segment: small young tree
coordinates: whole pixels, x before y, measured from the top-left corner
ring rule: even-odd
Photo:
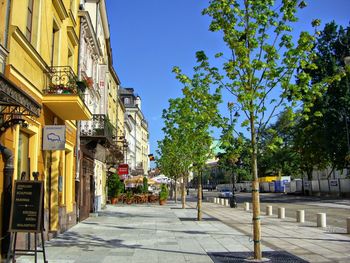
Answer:
[[[209,156],[212,142],[210,131],[211,126],[219,126],[220,120],[219,112],[217,107],[221,100],[219,89],[212,92],[210,87],[215,81],[209,73],[203,70],[209,65],[201,59],[204,55],[203,52],[198,52],[197,57],[198,61],[200,62],[198,66],[194,67],[194,74],[191,78],[181,72],[180,67],[174,67],[172,71],[176,74],[176,78],[184,85],[182,92],[184,97],[171,100],[169,108],[163,112],[163,117],[165,121],[165,126],[163,130],[170,141],[169,145],[174,145],[176,149],[173,148],[172,151],[181,163],[181,168],[179,169],[183,174],[186,179],[190,169],[196,169],[198,173],[199,190],[198,199],[198,220],[201,220],[201,173]],[[185,197],[185,188],[183,184],[182,191],[183,208]]]
[[[185,186],[188,176],[191,163],[191,145],[188,144],[189,139],[186,130],[186,125],[182,122],[181,116],[184,115],[187,110],[182,99],[178,98],[169,100],[169,107],[167,110],[163,110],[163,117],[165,125],[164,129],[165,137],[162,141],[158,142],[160,151],[157,153],[161,156],[158,161],[163,172],[176,177],[182,178],[181,192],[182,208],[185,208],[186,196]]]
[[[159,141],[158,142],[158,148],[157,152],[158,156],[156,158],[157,167],[162,171],[162,173],[167,175],[174,180],[174,195],[175,203],[177,203],[177,181],[180,176],[181,176],[181,172],[182,162],[177,160],[178,153],[177,150],[176,143],[174,140],[170,140],[167,136],[163,140]]]
[[[295,14],[297,9],[306,7],[305,1],[295,0],[210,0],[208,8],[204,9],[203,14],[210,16],[212,20],[210,26],[211,31],[223,33],[223,40],[229,50],[227,60],[223,63],[224,77],[208,67],[208,71],[219,81],[221,81],[234,97],[244,113],[245,119],[242,124],[247,127],[250,134],[251,150],[251,164],[253,179],[252,199],[253,205],[253,225],[254,259],[261,260],[261,253],[260,207],[257,164],[259,132],[264,129],[271,119],[281,108],[297,106],[297,102],[303,99],[303,105],[304,111],[308,111],[316,97],[321,95],[331,78],[316,83],[310,84],[311,77],[302,69],[315,69],[313,48],[314,37],[305,31],[301,33],[297,42],[293,42],[292,29],[292,24],[298,20]],[[317,26],[321,21],[315,20],[312,25]],[[298,85],[292,82],[296,74]],[[217,57],[223,56],[220,52]],[[203,56],[203,62],[207,58]]]
[[[251,180],[249,165],[251,152],[250,143],[243,135],[244,134],[236,132],[235,126],[237,121],[238,113],[239,108],[235,108],[235,104],[228,102],[228,108],[230,112],[230,119],[223,118],[223,126],[222,133],[220,139],[220,146],[221,152],[217,154],[218,162],[219,167],[227,174],[232,178],[228,178],[233,184],[236,180],[240,181],[244,180],[249,181]],[[235,114],[233,114],[233,110],[235,110]]]
[[[184,130],[188,139],[186,143],[189,147],[189,158],[191,161],[191,167],[197,171],[198,179],[198,202],[197,207],[198,211],[196,219],[201,220],[202,216],[201,208],[202,200],[202,172],[211,153],[211,148],[213,140],[210,131],[211,127],[219,126],[221,121],[218,109],[218,105],[221,101],[220,90],[211,91],[211,85],[216,82],[209,73],[203,70],[209,65],[201,58],[205,55],[201,52],[197,53],[198,66],[194,67],[194,73],[191,78],[184,74],[182,72],[179,67],[174,67],[172,71],[176,74],[176,78],[185,86],[182,90],[184,96],[183,99],[186,114],[182,114],[180,123],[184,124]]]

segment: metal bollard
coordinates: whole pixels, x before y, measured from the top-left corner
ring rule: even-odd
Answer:
[[[283,219],[285,218],[285,208],[283,207],[279,207],[278,210],[278,218]]]
[[[297,210],[297,222],[302,223],[304,223],[305,219],[305,214],[304,210]]]
[[[244,208],[245,206],[244,210],[246,211],[249,211],[249,202],[245,202],[244,204],[245,205]]]
[[[347,220],[347,233],[350,234],[350,217],[348,217]]]
[[[229,200],[227,199],[225,199],[224,205],[227,206],[229,206]]]
[[[317,227],[321,227],[325,228],[326,226],[326,213],[317,213]]]
[[[224,199],[222,197],[220,200],[220,204],[223,205],[224,205]]]
[[[272,206],[266,206],[266,215],[268,216],[272,216],[273,212],[272,211]]]
[[[214,198],[214,202],[216,205],[217,201],[217,198],[215,196]]]

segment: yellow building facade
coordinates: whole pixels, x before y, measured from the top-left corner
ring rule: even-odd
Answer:
[[[1,85],[2,92],[12,88],[15,95],[23,92],[24,99],[19,98],[11,107],[4,103],[0,104],[1,113],[0,118],[0,127],[3,131],[0,135],[0,143],[13,153],[13,176],[11,180],[34,180],[33,173],[38,173],[38,179],[44,182],[44,223],[47,234],[54,235],[67,229],[76,223],[75,183],[76,143],[77,137],[76,120],[89,120],[92,116],[85,104],[81,95],[82,87],[78,85],[77,71],[78,59],[79,30],[77,13],[79,8],[79,0],[13,0],[1,2],[9,2],[12,6],[1,6],[0,12],[7,21],[0,21],[1,39],[3,45],[8,52],[4,65],[4,82],[11,84]],[[44,130],[51,125],[60,125],[64,132],[65,142],[60,148],[44,149],[43,142],[48,139],[43,137]],[[3,157],[0,161],[0,179],[1,185],[7,180],[3,171],[6,164]],[[1,236],[6,235],[3,229]],[[5,211],[1,211],[2,219]],[[0,188],[1,194],[5,190]],[[21,120],[16,123],[12,120]]]

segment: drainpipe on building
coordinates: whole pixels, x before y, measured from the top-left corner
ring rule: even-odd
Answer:
[[[75,192],[76,212],[76,221],[79,222],[80,220],[80,129],[81,123],[78,119],[76,125],[76,127],[77,134],[76,135],[76,145],[75,149],[76,161],[76,167],[75,186]],[[81,80],[81,75],[80,58],[82,50],[82,45],[79,45],[78,58],[78,79]],[[83,34],[82,30],[80,30],[79,39],[79,43],[81,42],[83,38]],[[80,20],[80,28],[82,29],[82,17]]]
[[[76,160],[76,167],[75,186],[75,193],[76,211],[76,221],[79,222],[80,220],[79,216],[80,212],[80,168],[80,121],[77,121],[77,125],[76,144],[75,150]]]
[[[98,0],[96,3],[96,22],[95,26],[96,30],[96,34],[97,36],[99,32],[98,31],[98,14],[100,2],[100,0]]]
[[[11,193],[12,195],[12,179],[14,171],[14,163],[13,159],[14,159],[12,151],[0,144],[0,150],[4,163],[5,163],[4,167],[3,194],[3,202],[2,207],[3,207],[1,239],[2,237],[2,256],[5,258],[9,249],[10,241],[9,223],[12,198]]]

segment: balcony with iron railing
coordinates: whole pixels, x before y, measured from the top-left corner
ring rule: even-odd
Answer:
[[[87,86],[83,81],[79,81],[74,72],[70,66],[57,66],[53,67],[50,67],[48,71],[46,71],[46,85],[43,91],[43,103],[49,108],[58,116],[62,119],[67,120],[86,120],[91,119],[92,115],[87,107],[84,102],[84,91]]]
[[[80,132],[80,136],[84,138],[89,137],[89,139],[94,139],[106,142],[110,144],[110,145],[115,144],[116,133],[116,129],[110,122],[106,115],[102,114],[93,114],[92,119],[88,121],[81,121]]]

